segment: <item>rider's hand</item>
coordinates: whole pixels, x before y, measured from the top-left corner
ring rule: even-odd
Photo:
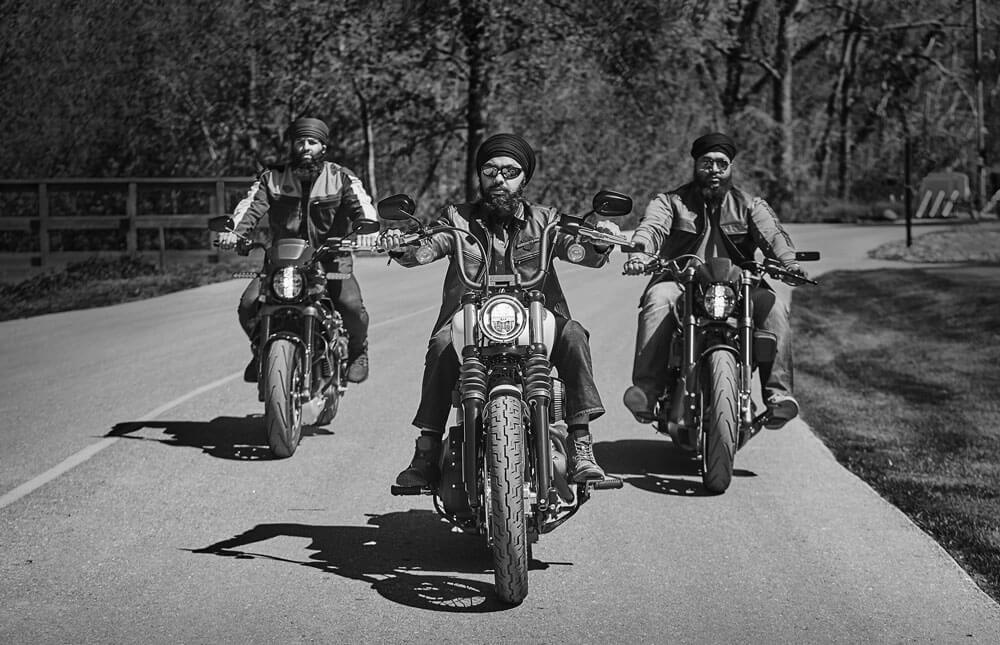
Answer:
[[[373,247],[376,252],[390,252],[399,250],[404,243],[404,232],[398,229],[387,229],[380,232],[377,237]]]
[[[791,263],[785,266],[785,270],[790,274],[782,277],[782,280],[788,284],[793,285],[801,284],[808,280],[808,276],[804,269],[797,263]]]
[[[644,273],[646,264],[642,256],[636,255],[631,255],[625,263],[623,267],[623,273],[627,275],[640,275]]]
[[[218,234],[217,243],[218,247],[223,250],[231,250],[235,248],[239,240],[238,236],[232,232],[223,232]]]
[[[621,236],[621,231],[619,227],[616,223],[608,221],[600,221],[596,223],[595,228],[603,231],[608,234],[615,236]]]

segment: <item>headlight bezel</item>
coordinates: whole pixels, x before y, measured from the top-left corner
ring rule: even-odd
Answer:
[[[712,283],[704,286],[699,295],[699,303],[702,309],[711,320],[721,321],[728,319],[734,312],[737,301],[737,294],[730,285],[722,283]]]
[[[527,308],[514,296],[507,294],[498,294],[489,298],[479,309],[477,317],[480,331],[485,338],[495,343],[508,344],[515,342],[527,328],[528,318]]]
[[[272,273],[269,283],[270,290],[276,299],[285,302],[295,301],[301,298],[305,292],[306,278],[302,271],[292,266],[286,266],[278,269]]]

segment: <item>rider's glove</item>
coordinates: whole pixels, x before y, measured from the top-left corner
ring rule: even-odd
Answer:
[[[235,233],[229,232],[223,232],[218,234],[217,241],[217,246],[223,250],[231,250],[235,248],[239,239]]]
[[[797,263],[793,263],[785,265],[785,270],[792,275],[783,277],[783,279],[786,283],[794,285],[800,284],[808,279],[808,276],[804,269]]]

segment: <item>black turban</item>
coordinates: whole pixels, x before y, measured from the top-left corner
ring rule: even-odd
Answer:
[[[502,133],[490,137],[481,144],[477,152],[476,159],[477,169],[481,168],[489,159],[502,156],[510,157],[519,163],[525,174],[525,184],[531,179],[535,168],[535,153],[529,144],[522,138],[513,134]]]
[[[736,152],[735,144],[731,138],[723,133],[714,132],[702,136],[698,138],[693,142],[691,150],[691,155],[695,160],[708,153],[717,151],[724,153],[731,162],[735,158]]]
[[[290,139],[293,141],[299,138],[306,137],[313,137],[319,140],[325,145],[328,143],[329,129],[326,123],[319,119],[306,117],[302,117],[294,121],[289,129]]]

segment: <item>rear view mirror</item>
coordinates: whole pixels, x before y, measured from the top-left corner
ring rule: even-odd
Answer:
[[[795,261],[816,261],[820,260],[820,252],[816,251],[796,251],[795,256]]]
[[[357,220],[353,227],[352,232],[361,235],[367,235],[379,232],[380,226],[377,221],[367,220]]]
[[[378,202],[377,207],[378,214],[381,218],[392,221],[399,221],[411,219],[416,211],[416,204],[407,194],[398,194],[386,198]]]
[[[235,230],[235,223],[231,217],[227,216],[216,216],[218,217],[213,217],[208,220],[208,227],[211,231],[221,233],[231,232]]]
[[[595,195],[592,203],[593,211],[598,215],[609,217],[617,217],[626,215],[631,212],[633,204],[632,199],[627,195],[613,191],[602,190]]]

